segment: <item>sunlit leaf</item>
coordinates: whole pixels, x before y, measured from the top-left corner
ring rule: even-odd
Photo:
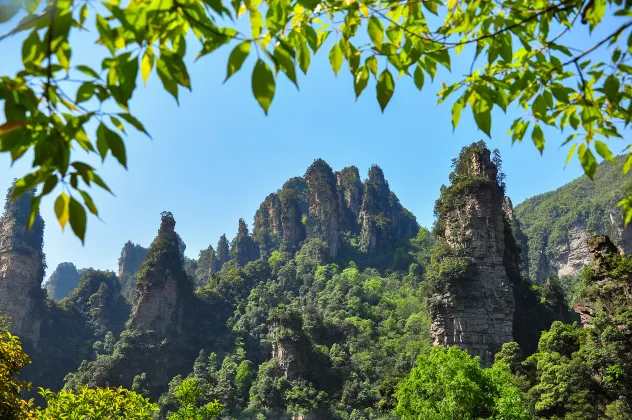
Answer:
[[[383,113],[393,94],[394,90],[394,81],[392,75],[388,69],[385,69],[379,76],[376,88],[377,92],[377,98],[381,108]]]
[[[254,96],[266,115],[273,99],[275,91],[275,83],[274,76],[267,63],[259,59],[255,65],[252,75],[252,89]]]

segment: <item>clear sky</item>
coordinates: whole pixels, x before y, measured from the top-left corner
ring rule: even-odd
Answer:
[[[403,205],[415,214],[420,224],[430,227],[433,222],[433,207],[441,185],[447,183],[451,160],[464,145],[487,137],[476,126],[469,110],[463,113],[459,127],[453,132],[450,121],[450,104],[436,106],[436,95],[441,81],[462,75],[469,69],[471,56],[460,57],[465,66],[453,65],[453,76],[440,69],[433,85],[418,93],[410,77],[398,81],[393,98],[383,115],[376,100],[373,79],[357,103],[353,91],[352,78],[345,63],[337,79],[329,66],[326,45],[313,60],[308,75],[299,77],[300,92],[286,79],[280,78],[269,116],[265,116],[250,92],[250,78],[254,57],[249,58],[240,72],[223,85],[229,47],[205,57],[189,67],[194,92],[181,91],[180,107],[164,90],[154,73],[145,88],[140,80],[130,110],[142,121],[153,136],[151,140],[131,130],[127,139],[129,171],[110,158],[101,169],[101,175],[115,192],[116,197],[94,192],[102,221],[89,217],[85,247],[68,229],[63,234],[54,215],[51,198],[42,202],[42,214],[46,222],[45,247],[49,276],[59,262],[72,261],[78,268],[89,267],[115,270],[122,246],[128,239],[147,247],[157,233],[161,210],[172,211],[176,219],[176,229],[187,245],[186,256],[194,257],[211,243],[214,248],[220,235],[225,232],[230,240],[235,235],[240,216],[251,226],[256,209],[267,194],[277,190],[288,178],[303,174],[315,158],[323,158],[336,170],[355,164],[364,178],[371,164],[378,164]],[[564,138],[558,131],[549,131],[544,156],[540,155],[529,139],[512,146],[506,130],[518,114],[515,109],[507,115],[497,111],[493,115],[492,140],[486,138],[489,148],[500,148],[507,177],[507,191],[514,204],[567,183],[583,173],[576,160],[564,169],[567,148],[558,148]],[[21,38],[15,37],[1,43],[0,74],[14,74],[19,67]],[[30,157],[25,157],[11,168],[9,156],[0,154],[0,188],[5,192],[13,178],[22,176],[30,165]],[[78,44],[72,57],[96,63],[93,33],[76,40]],[[613,151],[619,153],[627,142],[612,143]],[[604,36],[597,33],[592,36],[594,42]],[[0,34],[9,29],[0,24]],[[198,48],[191,43],[189,52]]]

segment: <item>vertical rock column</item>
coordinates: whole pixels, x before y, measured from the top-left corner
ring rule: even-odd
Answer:
[[[323,159],[317,159],[307,170],[305,177],[308,187],[308,205],[307,238],[320,238],[327,243],[329,256],[335,258],[338,251],[340,239],[340,209],[335,177],[331,168]]]
[[[435,345],[458,346],[474,356],[480,356],[483,365],[491,364],[495,353],[502,344],[513,340],[512,327],[515,304],[511,285],[503,263],[505,242],[503,200],[505,193],[497,181],[498,170],[490,158],[490,153],[483,143],[476,143],[468,148],[464,148],[451,176],[452,185],[443,191],[437,206],[438,219],[436,229],[438,246],[443,250],[440,264],[451,268],[466,263],[469,267],[464,272],[455,270],[452,276],[440,275],[434,288],[431,304],[431,330]]]
[[[40,330],[44,308],[43,292],[41,288],[45,267],[43,252],[43,239],[44,221],[38,213],[30,230],[25,229],[30,211],[30,201],[35,191],[28,191],[15,201],[11,197],[13,188],[9,188],[4,213],[0,221],[0,315],[8,316],[11,322],[10,331],[36,348],[40,337]]]

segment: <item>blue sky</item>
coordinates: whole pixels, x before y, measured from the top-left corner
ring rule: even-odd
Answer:
[[[379,110],[373,80],[356,103],[353,90],[352,78],[345,64],[336,78],[329,66],[326,45],[313,60],[308,75],[299,77],[300,92],[286,79],[280,79],[269,116],[264,115],[250,92],[250,76],[255,57],[249,57],[241,71],[224,84],[228,47],[189,66],[194,92],[181,91],[180,106],[163,90],[157,77],[153,73],[146,88],[140,82],[131,104],[131,110],[146,126],[153,136],[151,140],[131,130],[127,140],[129,170],[122,169],[113,159],[107,159],[100,172],[117,197],[94,192],[102,221],[90,217],[85,246],[68,230],[63,234],[54,215],[51,198],[42,202],[42,214],[46,222],[45,248],[50,274],[59,262],[70,261],[78,266],[115,270],[122,245],[129,240],[147,247],[155,236],[163,209],[172,211],[176,219],[176,229],[187,244],[186,255],[194,257],[211,243],[214,247],[222,232],[233,238],[241,216],[251,225],[255,211],[266,195],[278,189],[288,178],[302,174],[315,158],[323,158],[336,170],[356,164],[364,178],[371,164],[378,164],[403,205],[412,211],[422,225],[431,226],[433,222],[433,207],[441,185],[447,183],[451,160],[464,145],[486,137],[476,126],[469,110],[463,113],[459,127],[453,132],[450,121],[450,104],[436,106],[436,94],[442,81],[464,74],[469,68],[470,56],[459,57],[464,66],[454,65],[453,75],[440,70],[433,85],[418,93],[410,77],[398,81],[393,98],[384,114]],[[491,140],[486,138],[489,148],[500,148],[507,177],[508,194],[516,204],[531,196],[557,188],[584,173],[575,160],[565,169],[564,164],[568,148],[558,148],[564,138],[558,131],[549,131],[544,156],[540,156],[530,140],[512,146],[506,132],[518,112],[514,110],[506,115],[495,110]],[[3,41],[0,74],[14,74],[19,67],[21,37]],[[13,178],[23,175],[31,163],[28,156],[11,167],[9,156],[0,155],[0,188],[5,192]],[[96,62],[93,33],[77,41],[72,60]],[[611,143],[614,151],[619,153],[627,142]],[[592,36],[594,42],[602,37],[598,32]],[[0,24],[0,34],[9,28]],[[576,38],[578,43],[585,42],[584,36]],[[190,43],[189,51],[198,48]]]

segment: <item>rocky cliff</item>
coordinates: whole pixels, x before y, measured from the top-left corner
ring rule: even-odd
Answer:
[[[31,229],[27,230],[27,223],[30,212],[30,201],[34,195],[34,191],[28,191],[16,200],[12,198],[13,186],[8,192],[3,215],[0,221],[0,315],[5,315],[9,317],[11,322],[10,331],[32,346],[37,347],[40,336],[40,329],[45,309],[43,292],[41,288],[45,267],[45,261],[42,249],[43,245],[43,239],[44,221],[38,213]]]
[[[435,209],[437,220],[435,227],[437,261],[430,268],[429,275],[433,290],[430,307],[431,331],[435,345],[457,345],[472,355],[481,357],[482,363],[486,365],[493,362],[493,356],[502,344],[513,340],[513,321],[515,304],[512,287],[505,266],[505,214],[503,210],[504,191],[499,182],[497,167],[484,143],[480,142],[463,149],[458,159],[453,164],[454,169],[450,176],[451,186],[443,188]]]
[[[231,252],[233,258],[239,266],[244,267],[248,262],[257,260],[260,255],[258,246],[249,234],[248,227],[243,219],[239,219],[239,226],[237,235],[233,241]]]
[[[78,284],[80,279],[80,275],[74,264],[67,262],[59,264],[55,270],[51,275],[48,282],[46,283],[46,287],[49,297],[58,301],[66,297],[75,289]]]
[[[218,242],[217,249],[217,266],[218,272],[222,268],[224,264],[230,260],[229,245],[228,241],[224,233],[220,238]]]
[[[360,243],[360,250],[372,254],[390,249],[401,238],[410,237],[416,234],[419,227],[412,215],[402,207],[396,196],[391,191],[381,168],[374,164],[370,169],[364,185],[364,191],[360,213],[361,224]]]
[[[262,254],[268,254],[279,247],[283,237],[282,222],[282,208],[280,198],[275,192],[266,197],[260,206],[255,215],[253,231],[253,237],[260,249]]]
[[[323,159],[317,159],[306,171],[305,177],[308,187],[308,204],[307,225],[306,230],[308,238],[317,238],[326,242],[328,246],[328,253],[331,258],[335,258],[337,254],[340,243],[340,226],[341,216],[335,177],[331,168]]]
[[[134,298],[136,279],[136,275],[147,255],[147,249],[128,240],[123,247],[118,262],[118,278],[121,285],[121,293],[129,302],[133,302]]]
[[[632,252],[632,226],[624,227],[622,213],[617,204],[627,193],[632,184],[632,174],[622,175],[621,168],[625,157],[617,157],[617,166],[605,161],[600,164],[593,181],[584,175],[554,191],[533,197],[516,206],[514,215],[521,225],[526,240],[521,241],[523,265],[532,281],[541,284],[552,273],[557,274],[561,277],[577,275],[582,268],[590,263],[591,257],[587,242],[593,234],[599,233],[608,235],[621,250],[627,253]]]
[[[289,189],[282,189],[279,195],[281,202],[282,212],[281,217],[283,236],[281,246],[281,250],[289,252],[296,252],[306,236],[306,230],[303,222],[299,195],[295,190]]]
[[[335,174],[339,196],[339,201],[341,208],[342,225],[344,229],[357,234],[360,229],[360,225],[359,221],[364,192],[364,186],[361,180],[358,168],[354,166],[344,168]]]
[[[272,359],[276,360],[281,368],[285,377],[289,380],[294,380],[303,376],[307,369],[306,351],[309,345],[305,336],[302,330],[303,326],[301,316],[297,311],[285,307],[281,307],[272,311],[270,315],[270,331],[272,347]]]
[[[154,330],[158,336],[165,336],[180,332],[185,304],[192,298],[192,285],[183,268],[182,255],[180,251],[180,239],[175,230],[175,221],[171,213],[165,212],[162,216],[160,228],[156,237],[150,246],[146,257],[138,273],[137,285],[137,291],[130,319],[130,327],[139,330]]]

